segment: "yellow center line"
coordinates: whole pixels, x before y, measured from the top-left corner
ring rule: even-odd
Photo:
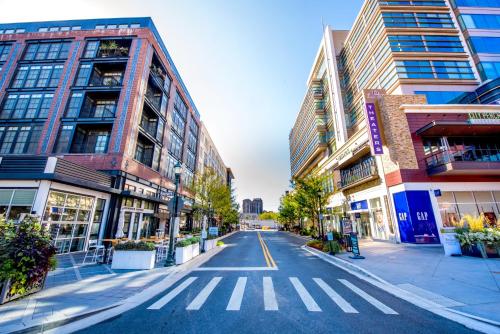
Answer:
[[[276,267],[276,264],[273,258],[272,257],[267,245],[261,236],[260,232],[258,232],[259,242],[260,240],[261,244],[265,258],[266,258],[266,262],[268,265],[268,267]]]
[[[262,249],[265,259],[267,266],[267,267],[271,267],[267,254],[265,250],[265,247],[263,241],[261,237],[260,232],[258,232],[258,238],[261,245]]]

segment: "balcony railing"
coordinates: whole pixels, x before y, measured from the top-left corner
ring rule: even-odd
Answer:
[[[500,149],[478,149],[472,148],[465,150],[444,150],[437,152],[430,156],[425,159],[426,165],[428,169],[454,162],[500,162]]]
[[[96,105],[93,104],[89,105],[84,105],[81,110],[79,116],[81,118],[107,118],[114,117],[115,115],[116,105]]]
[[[108,76],[102,76],[94,75],[90,78],[88,86],[103,87],[108,87],[121,86],[122,84],[122,76],[120,75]]]
[[[341,180],[338,184],[339,189],[345,188],[358,182],[372,178],[379,175],[378,174],[375,160],[373,157],[369,157],[361,162],[356,164],[348,169],[340,171],[341,175]]]
[[[97,54],[97,57],[102,58],[113,57],[127,57],[129,52],[129,48],[125,47],[119,47],[113,48],[103,47],[101,46]]]
[[[148,134],[154,138],[156,138],[157,134],[157,130],[158,124],[157,122],[152,122],[144,118],[142,118],[140,125],[143,130]]]

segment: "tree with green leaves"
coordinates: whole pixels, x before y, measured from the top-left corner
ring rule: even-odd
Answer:
[[[271,220],[278,221],[278,213],[270,211],[268,212],[264,212],[259,215],[259,220]]]
[[[331,192],[327,191],[325,185],[327,180],[327,176],[319,175],[310,175],[304,178],[293,180],[294,188],[294,193],[293,197],[296,203],[298,212],[299,212],[312,221],[313,226],[317,226],[318,234],[319,237],[324,237],[324,228],[320,222],[320,215],[328,202]]]
[[[298,205],[294,198],[294,193],[287,193],[280,198],[280,205],[278,211],[277,219],[287,230],[291,229],[300,218],[300,213],[298,209]]]

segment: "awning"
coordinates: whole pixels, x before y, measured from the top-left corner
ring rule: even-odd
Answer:
[[[417,130],[415,134],[422,136],[468,136],[491,135],[498,135],[500,132],[500,124],[472,124],[466,121],[444,121],[434,121]]]

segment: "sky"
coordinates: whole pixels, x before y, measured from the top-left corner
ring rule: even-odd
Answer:
[[[336,29],[350,29],[364,0],[135,0],[0,0],[0,19],[1,23],[94,18],[148,16],[152,18],[178,69],[225,164],[232,169],[235,176],[235,189],[239,204],[245,198],[263,198],[264,210],[277,210],[279,203],[279,198],[289,187],[290,173],[288,137],[306,91],[306,82],[321,40],[322,32],[322,22]]]

